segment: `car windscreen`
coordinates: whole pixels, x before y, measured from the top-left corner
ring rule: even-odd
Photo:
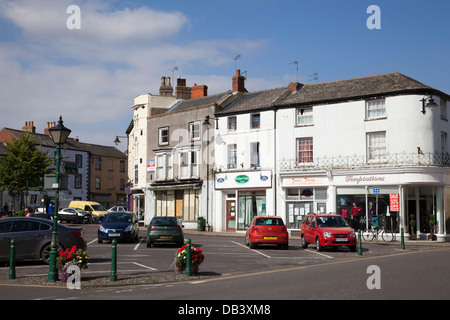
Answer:
[[[177,225],[177,219],[173,217],[159,217],[157,218],[153,218],[151,222],[151,225]]]
[[[116,213],[111,213],[107,214],[103,221],[106,222],[131,222],[132,220],[131,216],[132,215],[128,214],[118,212]]]
[[[317,227],[348,227],[348,225],[345,220],[341,217],[332,216],[326,217],[328,216],[321,216],[317,217]]]
[[[94,211],[107,211],[107,209],[106,209],[101,205],[93,205],[90,207],[92,207]]]
[[[260,218],[255,220],[255,225],[276,225],[283,226],[284,224],[282,220],[283,219],[265,218]]]

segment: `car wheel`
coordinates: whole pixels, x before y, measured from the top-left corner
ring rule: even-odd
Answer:
[[[320,240],[318,236],[316,239],[316,247],[317,251],[321,251],[323,250],[323,246],[320,244]]]
[[[250,249],[254,249],[258,246],[252,242],[250,237],[249,240],[249,245]]]
[[[302,246],[305,250],[306,248],[307,250],[308,244],[306,241],[304,236],[302,236],[301,241]]]
[[[356,246],[351,246],[349,247],[351,252],[356,252]]]
[[[149,248],[153,247],[152,246],[152,243],[147,239],[146,243],[146,247]]]
[[[40,256],[43,262],[48,265],[50,260],[51,243],[48,243],[42,248]],[[58,244],[57,251],[57,252],[60,250],[64,250],[64,247],[60,244]]]
[[[103,241],[99,238],[97,238],[99,244],[103,243]]]

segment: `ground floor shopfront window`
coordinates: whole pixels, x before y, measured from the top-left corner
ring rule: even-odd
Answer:
[[[266,215],[266,191],[238,191],[238,220],[237,229],[246,229],[251,222],[255,216]]]
[[[173,190],[155,191],[155,216],[167,216],[176,217],[183,221],[197,221],[199,210],[199,190],[193,189],[185,189],[183,190]]]
[[[302,187],[298,188],[286,188],[286,204],[287,220],[286,224],[289,229],[300,229],[303,222],[307,214],[312,213],[327,213],[327,208],[326,204],[327,198],[327,188],[319,187]]]
[[[405,187],[404,190],[406,210],[405,211],[405,222],[406,226],[405,231],[409,233],[412,238],[422,233],[431,234],[444,233],[443,223],[439,223],[441,220],[441,214],[444,207],[444,187],[430,187]]]
[[[378,227],[398,233],[399,231],[399,212],[391,210],[390,205],[390,194],[398,194],[399,190],[398,186],[387,186],[380,189],[380,194],[374,194],[373,187],[351,188],[337,188],[337,213],[341,215],[347,222],[350,226],[356,230],[364,230],[368,227],[371,227],[374,220],[378,219]]]

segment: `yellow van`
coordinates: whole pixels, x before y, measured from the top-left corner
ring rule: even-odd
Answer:
[[[69,207],[75,208],[79,208],[91,213],[92,215],[98,217],[96,218],[102,219],[107,213],[107,209],[105,208],[97,202],[91,201],[71,201],[69,205]]]

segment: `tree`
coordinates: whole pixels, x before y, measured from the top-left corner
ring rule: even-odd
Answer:
[[[15,192],[23,200],[24,193],[28,188],[35,187],[39,187],[43,185],[43,178],[45,174],[51,173],[55,170],[48,167],[53,161],[49,156],[48,152],[41,151],[35,144],[35,137],[27,133],[21,133],[20,138],[11,143],[6,143],[6,156],[0,157],[0,188],[6,190]]]

